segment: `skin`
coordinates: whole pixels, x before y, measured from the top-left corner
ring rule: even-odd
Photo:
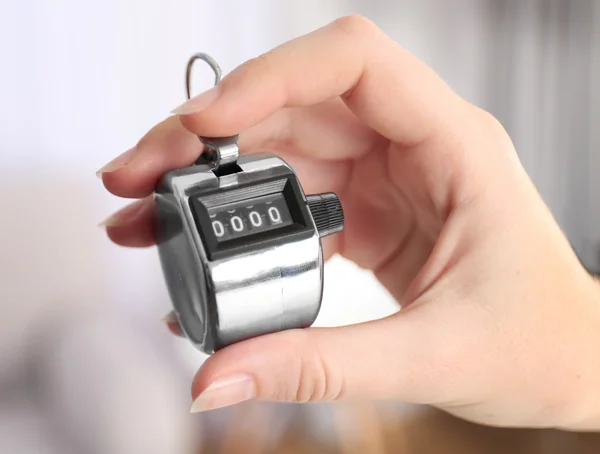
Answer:
[[[207,359],[194,378],[193,398],[207,394],[211,384],[243,375],[251,381],[254,399],[301,402],[333,400],[352,397],[399,400],[432,405],[465,419],[489,425],[519,427],[553,427],[576,430],[600,430],[600,285],[585,271],[522,166],[508,134],[492,116],[460,98],[435,73],[363,17],[351,15],[291,41],[241,65],[223,79],[217,88],[175,109],[176,114],[152,129],[125,157],[118,158],[101,171],[102,182],[113,195],[142,199],[106,221],[108,236],[117,244],[135,247],[154,245],[151,193],[163,172],[193,163],[203,148],[196,135],[219,136],[241,133],[241,152],[275,151],[295,168],[307,193],[333,191],[341,197],[347,219],[344,232],[325,239],[326,256],[338,253],[371,271],[398,301],[403,310],[382,320],[338,328],[294,330],[263,336],[228,347]]]

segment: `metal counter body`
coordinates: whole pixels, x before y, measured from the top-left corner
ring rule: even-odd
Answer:
[[[267,153],[240,157],[237,163],[242,172],[217,177],[211,164],[194,166],[169,172],[164,175],[155,192],[157,241],[161,264],[176,316],[185,335],[199,350],[210,354],[229,344],[256,336],[293,328],[308,327],[313,323],[320,309],[323,290],[323,261],[320,237],[306,203],[306,198],[290,166],[277,156]],[[298,202],[304,205],[306,225],[302,232],[289,234],[281,242],[271,235],[271,240],[244,244],[230,253],[212,249],[198,222],[198,213],[194,211],[194,201],[206,194],[236,191],[241,184],[250,189],[278,179],[290,179],[297,189]]]

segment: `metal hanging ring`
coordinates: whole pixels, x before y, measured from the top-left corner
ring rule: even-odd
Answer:
[[[188,61],[186,72],[186,89],[187,99],[191,99],[191,74],[193,66],[196,60],[202,60],[208,64],[211,68],[215,74],[215,86],[219,83],[222,77],[222,71],[220,67],[216,61],[212,57],[205,53],[197,53],[192,55]]]
[[[206,146],[206,150],[198,159],[195,164],[202,164],[213,163],[216,168],[223,168],[235,166],[239,155],[239,149],[237,143],[239,136],[235,136],[215,138],[198,136],[201,142]],[[191,99],[191,91],[190,82],[192,69],[193,65],[196,60],[202,60],[208,64],[214,72],[215,76],[215,86],[219,83],[222,77],[222,71],[219,65],[212,57],[205,53],[196,53],[189,58],[186,70],[186,89],[187,99]]]

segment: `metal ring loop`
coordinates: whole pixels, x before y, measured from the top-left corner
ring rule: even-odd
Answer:
[[[190,99],[191,95],[190,85],[191,73],[193,65],[196,60],[202,60],[206,62],[211,68],[215,74],[215,86],[219,83],[222,77],[222,71],[220,67],[216,61],[209,55],[205,53],[199,53],[192,55],[188,61],[186,71],[186,89],[187,99]]]
[[[218,138],[199,137],[205,146],[207,150],[197,159],[196,164],[205,164],[210,162],[214,163],[216,168],[223,167],[229,167],[236,164],[239,155],[239,151],[237,143],[238,139],[238,134],[233,136]],[[219,83],[222,77],[222,71],[219,65],[212,57],[205,53],[196,53],[189,58],[186,71],[186,87],[187,99],[191,98],[190,82],[192,69],[193,65],[196,60],[203,60],[211,67],[215,74],[215,86]]]

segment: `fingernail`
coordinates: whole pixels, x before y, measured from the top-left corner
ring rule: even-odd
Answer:
[[[146,201],[143,199],[135,202],[118,211],[103,221],[97,226],[101,227],[115,227],[130,222],[142,211],[146,204]]]
[[[176,316],[174,312],[172,311],[160,319],[165,323],[167,327],[174,335],[181,336],[183,335],[183,333],[180,326]]]
[[[176,114],[180,114],[185,115],[199,112],[209,107],[218,97],[220,93],[220,86],[218,85],[194,97],[172,110],[171,113]]]
[[[98,178],[101,178],[103,173],[113,172],[122,168],[128,164],[136,151],[136,147],[133,147],[128,150],[107,164],[95,173]]]
[[[252,399],[255,395],[255,384],[253,379],[247,375],[237,375],[220,379],[213,383],[200,394],[194,401],[190,409],[191,413],[202,412],[237,404]]]

